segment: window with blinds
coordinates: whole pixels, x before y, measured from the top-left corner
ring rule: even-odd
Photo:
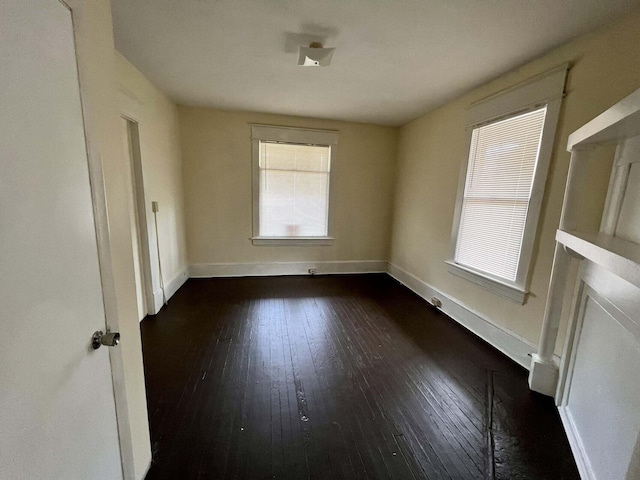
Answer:
[[[306,145],[260,141],[259,146],[259,236],[264,237],[324,237],[328,235],[329,194],[331,147],[319,145]]]
[[[539,155],[547,107],[542,108],[473,129],[455,253],[455,262],[459,264],[512,282],[516,280],[534,178]]]

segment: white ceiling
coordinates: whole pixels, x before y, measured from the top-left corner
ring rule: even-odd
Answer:
[[[468,90],[518,66],[571,38],[613,21],[640,4],[638,0],[119,0],[112,0],[116,48],[148,77],[151,81],[179,104],[316,117],[389,125],[402,125]],[[331,66],[322,68],[297,66],[298,45],[307,45],[314,40],[337,49]]]

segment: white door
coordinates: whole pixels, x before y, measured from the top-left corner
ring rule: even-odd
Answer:
[[[122,479],[122,473],[108,347],[93,351],[90,347],[92,332],[106,328],[75,54],[71,13],[66,6],[55,0],[1,0],[0,5],[0,297],[0,479],[23,479]]]

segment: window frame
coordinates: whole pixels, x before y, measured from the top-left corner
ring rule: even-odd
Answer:
[[[449,258],[446,262],[449,272],[473,282],[490,291],[518,303],[523,304],[527,297],[530,280],[530,270],[542,203],[553,149],[566,78],[569,65],[564,64],[521,83],[472,104],[468,107],[465,128],[465,157],[461,166],[452,228]],[[473,130],[477,128],[526,113],[543,107],[547,107],[537,163],[528,207],[516,277],[513,281],[458,263],[455,258],[459,232]]]
[[[258,124],[250,124],[251,128],[252,148],[252,193],[253,197],[252,208],[252,244],[258,246],[329,246],[334,244],[335,239],[333,235],[333,224],[335,197],[335,162],[337,155],[338,136],[339,132],[335,130],[326,130]],[[261,141],[314,146],[325,146],[330,147],[329,162],[329,178],[327,236],[302,236],[290,237],[260,236],[259,229],[260,170],[259,166]]]

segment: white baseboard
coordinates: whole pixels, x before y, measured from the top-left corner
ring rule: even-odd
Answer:
[[[163,305],[163,299],[162,290],[159,288],[153,292],[153,296],[154,302],[152,315],[156,315],[159,312]]]
[[[252,263],[227,263],[193,264],[189,267],[190,278],[229,277],[262,276],[301,275],[309,275],[309,269],[316,269],[318,275],[329,274],[370,273],[379,273],[387,271],[387,262],[378,260],[366,260],[362,261],[326,261]]]
[[[559,414],[567,436],[579,473],[582,480],[595,480],[595,475],[591,467],[587,457],[580,437],[575,427],[570,411],[568,411],[566,407],[558,407]]]
[[[188,269],[189,268],[185,267],[174,276],[170,281],[165,284],[165,296],[168,301],[186,281],[189,277],[188,273]],[[153,292],[154,302],[154,314],[157,314],[163,306],[163,298],[162,289],[158,288]]]
[[[182,270],[169,281],[165,286],[165,294],[167,299],[171,298],[186,281],[189,277],[188,273],[189,273],[187,265]]]
[[[143,471],[143,474],[136,479],[137,480],[144,480],[148,474],[150,470],[152,463],[152,458],[150,458],[146,467]]]
[[[530,367],[531,359],[529,355],[537,350],[535,346],[519,336],[500,327],[467,307],[460,301],[438,290],[412,274],[389,262],[387,271],[389,275],[431,304],[431,297],[437,297],[442,303],[440,310],[510,358],[528,370]]]

